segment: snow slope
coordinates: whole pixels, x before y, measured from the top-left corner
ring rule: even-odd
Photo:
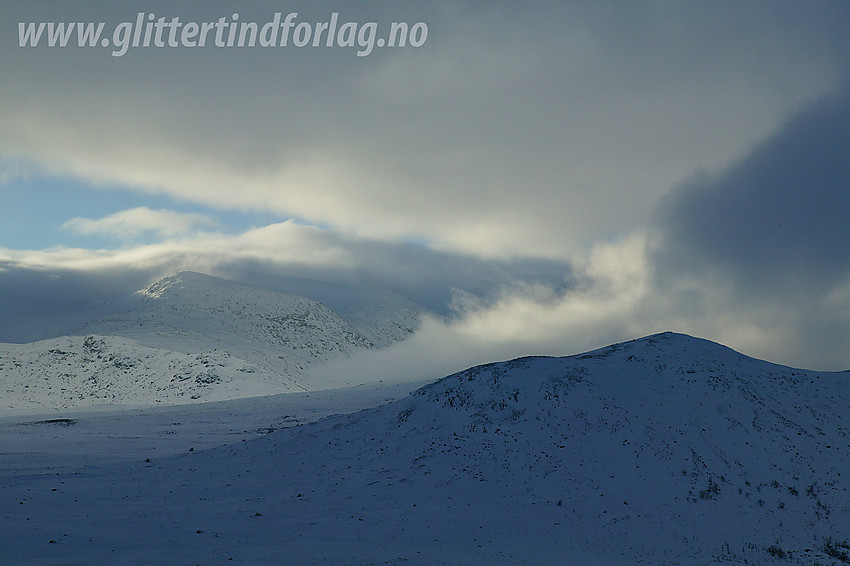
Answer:
[[[94,405],[146,405],[191,403],[199,400],[210,401],[273,394],[282,391],[299,391],[304,389],[294,381],[253,363],[231,356],[227,351],[214,349],[194,354],[147,346],[126,338],[114,336],[87,335],[63,337],[24,345],[7,344],[0,351],[0,375],[2,379],[0,414],[52,408],[61,409]]]
[[[332,310],[347,322],[360,334],[379,347],[384,347],[408,338],[419,326],[422,314],[427,311],[425,307],[397,293],[363,284],[343,284],[292,277],[277,277],[263,282],[271,289],[280,292],[304,296],[321,303]]]
[[[390,404],[283,430],[244,442],[117,466],[82,467],[38,475],[18,473],[10,462],[0,474],[4,510],[0,527],[0,561],[41,563],[215,563],[480,564],[841,564],[850,534],[850,439],[850,374],[798,370],[755,360],[708,341],[669,332],[566,358],[526,358],[476,367],[442,379]]]
[[[364,305],[369,315],[348,316],[357,323],[357,329],[328,306],[303,296],[252,287],[197,273],[183,272],[164,278],[131,295],[86,304],[55,317],[38,317],[4,324],[4,334],[23,344],[0,344],[0,410],[82,406],[107,403],[142,405],[208,401],[346,386],[345,376],[314,375],[304,371],[313,364],[391,343],[412,333],[418,324],[418,314],[409,304],[399,311],[397,301],[383,312],[369,302],[351,300],[353,305]],[[336,289],[339,302],[343,291]]]

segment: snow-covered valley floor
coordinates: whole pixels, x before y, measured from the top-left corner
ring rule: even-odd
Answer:
[[[405,396],[424,384],[419,382],[367,385],[303,393],[296,393],[187,405],[130,408],[114,406],[33,412],[7,410],[0,414],[0,521],[0,564],[213,563],[219,561],[202,551],[196,555],[171,548],[162,554],[168,540],[180,539],[179,529],[162,540],[163,548],[146,534],[157,514],[139,510],[159,506],[164,516],[171,504],[186,505],[181,495],[157,500],[147,488],[142,488],[129,499],[112,500],[108,494],[119,485],[130,486],[139,467],[151,472],[152,463],[180,462],[179,456],[248,441],[282,429],[313,422],[335,414],[344,414],[381,405]],[[137,537],[152,546],[144,552],[130,551]]]

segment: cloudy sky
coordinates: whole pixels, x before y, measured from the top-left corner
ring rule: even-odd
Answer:
[[[407,295],[449,319],[428,321],[420,335],[385,360],[428,360],[441,351],[446,367],[528,354],[567,354],[667,329],[709,338],[771,361],[819,369],[850,369],[850,36],[850,5],[843,2],[487,2],[153,2],[0,2],[0,316],[11,317],[142,286],[164,274],[187,268],[247,282],[279,274],[382,286]],[[259,29],[279,12],[309,26],[336,18],[384,38],[393,22],[428,26],[415,46],[373,48],[365,57],[367,34],[350,45],[295,45],[295,32],[286,47],[216,47],[211,34],[205,47],[130,47],[119,57],[115,46],[61,47],[19,46],[19,23],[103,22],[106,42],[124,22],[135,23],[139,12],[167,22],[256,22]]]

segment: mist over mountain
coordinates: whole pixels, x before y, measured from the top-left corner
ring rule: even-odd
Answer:
[[[190,271],[183,271],[165,277],[136,292],[78,304],[67,310],[50,314],[12,317],[0,322],[0,339],[5,342],[23,343],[66,335],[91,333],[145,336],[151,334],[144,326],[153,324],[163,329],[197,331],[206,323],[206,330],[217,330],[212,334],[223,334],[217,325],[226,324],[231,330],[244,329],[244,324],[229,319],[261,318],[271,316],[268,312],[281,312],[289,308],[304,308],[309,303],[321,303],[313,309],[332,311],[360,333],[371,336],[372,345],[385,346],[404,338],[417,327],[419,314],[426,308],[395,293],[377,288],[364,288],[297,278],[274,278],[274,289],[244,284]]]
[[[346,376],[312,376],[307,370],[311,365],[364,350],[384,347],[405,339],[417,329],[423,308],[402,297],[376,289],[356,291],[341,286],[301,280],[281,281],[308,295],[315,289],[340,312],[302,294],[264,289],[193,272],[183,272],[160,279],[135,293],[78,305],[69,312],[7,320],[0,325],[6,344],[0,344],[0,379],[4,392],[3,407],[68,407],[107,403],[139,404],[195,402],[347,386]]]

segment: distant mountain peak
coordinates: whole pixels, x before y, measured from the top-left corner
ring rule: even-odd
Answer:
[[[145,298],[156,299],[160,298],[170,289],[179,282],[179,274],[176,274],[161,278],[143,289],[139,290],[137,293]]]
[[[233,286],[244,286],[238,283],[206,274],[192,271],[181,271],[176,273],[165,276],[152,283],[143,289],[137,291],[137,294],[151,299],[161,298],[171,292],[175,292],[185,287],[196,288],[216,286],[222,287]]]

